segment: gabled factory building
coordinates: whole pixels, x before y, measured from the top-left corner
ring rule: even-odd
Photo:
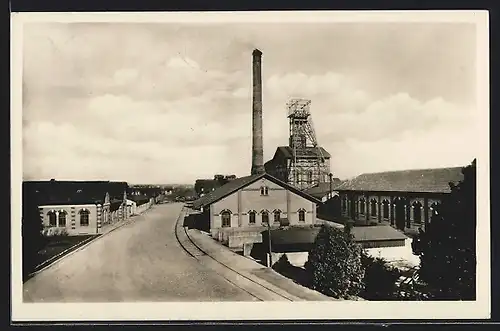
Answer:
[[[252,162],[250,175],[234,179],[210,192],[193,202],[193,208],[198,209],[199,213],[196,218],[196,224],[205,223],[202,227],[209,231],[212,237],[223,242],[233,249],[242,249],[245,255],[249,254],[254,243],[262,243],[262,233],[268,226],[274,228],[287,225],[294,226],[313,226],[316,222],[316,211],[319,200],[265,171],[263,159],[262,110],[261,52],[255,49],[253,53],[253,95],[252,118]]]

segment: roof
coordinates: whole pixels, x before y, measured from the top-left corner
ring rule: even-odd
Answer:
[[[279,153],[283,155],[286,158],[292,158],[293,156],[293,149],[289,146],[279,146],[275,152],[275,156]],[[318,148],[314,147],[307,147],[305,150],[305,154],[301,154],[301,155],[297,154],[297,156],[308,157],[318,157],[319,155]],[[330,158],[331,156],[323,147],[319,147],[324,158]]]
[[[321,203],[321,201],[314,197],[306,193],[301,191],[294,187],[284,182],[283,182],[267,173],[262,173],[264,174],[259,174],[242,177],[234,179],[225,184],[224,185],[194,201],[193,204],[193,208],[198,209],[201,207],[204,207],[214,203],[235,192],[240,189],[251,184],[256,181],[262,178],[265,178],[276,184],[281,186],[294,193],[304,198],[317,203]]]
[[[145,195],[140,195],[142,196],[132,196],[128,197],[128,199],[135,202],[137,206],[139,206],[149,202],[151,198]]]
[[[321,228],[319,227],[293,227],[286,229],[276,229],[271,231],[272,244],[277,245],[310,244],[314,243],[314,241]],[[386,225],[380,225],[378,226],[361,226],[352,228],[351,232],[356,242],[381,241],[404,240],[408,238],[407,236],[390,226]]]
[[[222,185],[221,181],[214,179],[198,179],[195,181],[195,185],[194,187],[197,194],[199,194],[203,192],[209,192],[216,188],[221,187]]]
[[[369,191],[415,192],[420,193],[426,192],[431,193],[447,193],[451,192],[449,182],[457,183],[463,179],[462,167],[453,167],[449,168],[426,169],[395,171],[363,174],[344,182],[336,188],[336,190]]]
[[[304,192],[313,196],[320,199],[324,197],[326,194],[330,193],[330,183],[328,182],[321,182],[315,186],[304,190]],[[339,185],[343,184],[341,180],[337,178],[336,178],[332,180],[332,188],[333,192]]]
[[[125,182],[95,181],[58,181],[52,180],[50,181],[23,181],[23,194],[24,198],[35,199],[38,205],[73,204],[92,204],[103,203],[107,192],[111,200],[123,198],[123,194],[129,185]]]
[[[354,236],[356,241],[360,242],[367,241],[377,241],[400,240],[404,240],[409,238],[401,232],[392,227],[388,225],[377,225],[375,226],[359,226],[351,228],[351,232]]]

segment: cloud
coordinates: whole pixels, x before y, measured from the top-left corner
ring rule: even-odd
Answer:
[[[173,57],[168,61],[167,66],[167,67],[174,68],[192,68],[197,70],[200,68],[199,67],[198,63],[191,59],[186,57]]]
[[[377,77],[369,68],[371,59],[361,52],[356,53],[356,61],[365,61],[366,70],[356,71],[348,63],[343,67],[337,64],[354,51],[342,53],[348,42],[333,54],[325,53],[324,40],[311,31],[281,39],[274,37],[266,40],[266,33],[244,33],[244,29],[194,29],[136,25],[63,25],[32,26],[26,30],[23,82],[23,137],[24,173],[27,178],[111,179],[138,182],[193,182],[196,178],[211,177],[216,173],[248,174],[251,160],[251,48],[264,44],[263,81],[264,154],[266,160],[271,158],[277,146],[288,144],[288,124],[286,102],[292,97],[311,98],[311,113],[319,143],[332,154],[332,171],[342,178],[366,172],[421,167],[443,166],[468,163],[475,152],[475,107],[446,97],[454,94],[440,89],[441,84],[433,84],[432,93],[419,93],[419,86],[423,86],[434,77],[413,74],[409,80],[395,72]],[[308,38],[308,51],[293,52],[298,44],[296,37]],[[392,70],[377,63],[380,72]],[[332,28],[316,30],[326,35]],[[392,85],[387,89],[377,87],[385,84]],[[418,42],[424,47],[425,37]],[[400,62],[398,68],[407,68]],[[282,28],[275,27],[273,34]],[[431,67],[438,70],[434,62]]]
[[[153,181],[162,182],[176,182],[180,178],[196,176],[211,176],[220,169],[224,169],[224,162],[229,156],[224,146],[207,144],[195,146],[180,147],[171,145],[165,145],[157,141],[141,142],[122,142],[116,139],[99,137],[94,135],[90,132],[68,124],[55,125],[49,122],[38,122],[25,128],[24,138],[26,145],[24,152],[24,172],[27,178],[31,178],[31,174],[36,174],[36,178],[79,179],[77,178],[126,180],[134,182],[143,182],[149,174],[154,174]],[[199,169],[201,164],[204,170]]]

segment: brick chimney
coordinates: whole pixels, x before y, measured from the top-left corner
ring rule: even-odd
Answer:
[[[265,173],[263,158],[263,137],[262,114],[262,88],[261,65],[261,60],[262,52],[256,48],[252,53],[253,59],[252,63],[253,65],[253,94],[252,117],[252,160],[251,175]]]

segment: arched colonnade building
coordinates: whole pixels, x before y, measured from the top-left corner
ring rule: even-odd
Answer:
[[[357,224],[370,224],[387,223],[401,230],[416,228],[425,228],[445,195],[450,193],[450,182],[457,183],[463,179],[462,167],[447,168],[395,171],[363,174],[352,179],[343,181],[333,188],[332,196],[327,199],[325,206],[330,206],[329,210],[331,215],[335,218],[355,220]]]

